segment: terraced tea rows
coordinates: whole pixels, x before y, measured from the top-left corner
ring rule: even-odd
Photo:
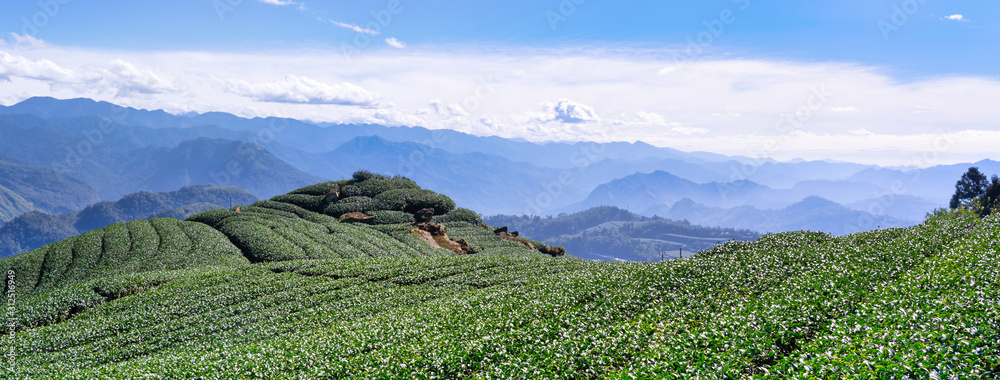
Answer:
[[[293,193],[316,198],[286,197],[192,217],[190,222],[155,220],[116,225],[32,251],[32,255],[0,260],[0,266],[15,270],[14,333],[5,332],[0,343],[17,357],[0,368],[2,378],[465,378],[997,378],[1000,374],[1000,260],[1000,217],[938,217],[914,228],[882,230],[836,238],[821,233],[799,232],[768,235],[755,242],[730,242],[685,260],[657,263],[609,263],[548,256],[515,241],[501,239],[471,211],[452,208],[434,217],[453,238],[463,239],[478,252],[468,256],[429,247],[406,223],[343,223],[322,211],[339,202],[341,193],[377,199],[396,185],[407,191],[422,191],[405,181],[362,173],[351,180],[310,186]],[[408,213],[404,201],[399,209],[371,211],[378,219],[397,222]]]
[[[0,268],[5,272],[12,271],[16,276],[15,293],[21,297],[34,293],[40,293],[91,279],[153,270],[176,269],[207,265],[233,265],[247,262],[239,250],[232,245],[225,236],[208,226],[198,223],[182,222],[175,219],[161,218],[149,220],[139,220],[113,225],[45,246],[36,250],[0,260]]]

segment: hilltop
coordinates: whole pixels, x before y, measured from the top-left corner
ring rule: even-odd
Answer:
[[[1000,373],[999,283],[1000,219],[995,215],[982,220],[968,215],[934,217],[915,227],[880,230],[839,237],[808,231],[768,234],[753,242],[728,242],[686,259],[657,263],[593,262],[556,254],[544,245],[484,224],[477,214],[405,178],[358,172],[350,179],[309,186],[267,201],[194,215],[184,221],[163,218],[115,224],[0,261],[7,273],[10,325],[2,343],[17,359],[0,370],[2,378],[390,378],[628,378],[838,378],[997,377]]]

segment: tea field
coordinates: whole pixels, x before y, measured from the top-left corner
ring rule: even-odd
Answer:
[[[911,228],[881,230],[840,237],[814,232],[769,234],[753,242],[729,242],[686,259],[657,263],[592,262],[568,256],[553,257],[514,241],[502,240],[471,211],[458,208],[446,197],[420,188],[408,180],[361,173],[350,180],[320,184],[252,205],[195,215],[186,222],[158,219],[114,225],[0,261],[0,269],[8,269],[6,327],[0,339],[4,352],[0,378],[48,379],[423,378],[505,379],[510,378],[670,378],[685,379],[1000,378],[1000,218],[940,217]],[[403,218],[431,207],[452,238],[465,239],[478,253],[466,255],[431,247],[411,233]],[[343,223],[337,217],[352,211],[382,215],[362,222]]]

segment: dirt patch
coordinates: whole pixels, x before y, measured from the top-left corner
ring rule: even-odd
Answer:
[[[477,253],[477,251],[469,245],[467,241],[463,239],[453,239],[447,236],[446,229],[444,225],[431,222],[416,223],[415,221],[412,225],[411,233],[419,237],[426,242],[433,248],[441,248],[446,249],[461,255]]]
[[[340,216],[339,221],[343,223],[364,222],[368,220],[375,218],[365,214],[361,212],[351,212]]]
[[[516,231],[510,232],[506,226],[497,228],[493,231],[495,235],[504,240],[517,242],[529,248],[554,257],[565,255],[565,248],[560,246],[548,247],[541,249],[537,247],[531,242],[518,236],[520,234]]]

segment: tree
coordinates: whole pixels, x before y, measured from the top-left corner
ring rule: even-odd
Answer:
[[[1000,204],[998,204],[998,199],[1000,199],[1000,177],[993,175],[990,182],[986,187],[982,195],[977,198],[976,206],[977,206],[976,212],[981,216],[985,217],[995,211],[1000,210]]]
[[[985,193],[989,183],[986,175],[982,174],[977,167],[970,167],[968,170],[955,185],[956,191],[950,202],[950,209],[956,209],[963,205],[967,206],[969,202],[964,202],[973,200]]]

